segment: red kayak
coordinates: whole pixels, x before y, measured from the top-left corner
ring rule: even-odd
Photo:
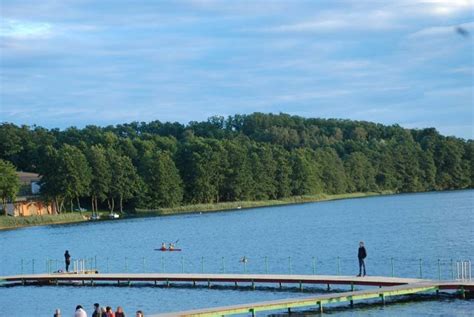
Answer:
[[[156,251],[161,251],[163,252],[168,251],[172,252],[173,251],[183,251],[180,249],[175,248],[171,249],[165,248],[160,248],[158,249],[153,249]]]

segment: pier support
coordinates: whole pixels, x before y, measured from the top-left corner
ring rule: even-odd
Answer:
[[[355,283],[351,282],[351,292],[355,291],[354,290],[354,284]],[[352,296],[350,302],[350,307],[353,307],[353,303]]]

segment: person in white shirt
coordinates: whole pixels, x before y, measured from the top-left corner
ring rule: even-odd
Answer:
[[[81,305],[77,305],[79,306],[76,306],[76,309],[74,317],[87,317],[87,313],[86,312]]]

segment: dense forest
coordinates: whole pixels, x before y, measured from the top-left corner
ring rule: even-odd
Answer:
[[[255,113],[248,115],[235,115],[227,118],[216,116],[202,122],[193,121],[186,125],[159,121],[130,123],[104,127],[90,126],[80,129],[73,127],[64,130],[25,126],[4,123],[0,125],[0,158],[13,164],[17,170],[40,173],[42,177],[41,193],[47,199],[54,202],[62,212],[77,201],[86,201],[95,209],[133,209],[137,207],[154,209],[184,204],[207,203],[226,201],[275,199],[297,195],[328,194],[375,191],[412,192],[472,188],[474,183],[473,168],[474,141],[442,136],[433,128],[418,130],[358,121],[330,119],[309,119],[297,116]]]

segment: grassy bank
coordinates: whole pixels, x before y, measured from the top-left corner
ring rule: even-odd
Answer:
[[[144,209],[137,209],[136,214],[139,215],[155,215],[159,216],[164,215],[169,215],[190,213],[199,212],[212,212],[229,210],[253,208],[274,206],[303,203],[323,201],[343,199],[358,198],[379,195],[393,194],[389,191],[384,192],[379,192],[357,193],[331,195],[323,194],[313,195],[295,196],[278,200],[245,201],[229,202],[225,202],[210,204],[202,204],[188,205],[170,208],[152,209],[154,210]]]
[[[171,208],[164,208],[152,210],[144,209],[138,209],[133,213],[126,214],[125,218],[152,216],[160,216],[201,212],[213,212],[229,210],[243,209],[284,205],[323,201],[343,199],[358,198],[378,195],[391,194],[393,193],[388,191],[386,192],[352,193],[348,194],[331,195],[321,194],[315,195],[295,196],[283,199],[277,200],[247,201],[225,202],[210,204],[202,204],[188,205]],[[86,221],[91,214],[90,212],[85,212],[81,213],[75,212],[73,213],[65,213],[58,215],[30,216],[31,217],[14,217],[0,216],[0,230],[5,229],[10,229],[31,226],[72,223]],[[106,221],[108,212],[101,212],[104,220]]]
[[[65,213],[57,215],[50,215],[36,216],[22,217],[0,216],[0,230],[5,229],[11,229],[30,226],[71,223],[85,221],[87,220],[87,216],[91,215],[88,213],[80,213]]]

